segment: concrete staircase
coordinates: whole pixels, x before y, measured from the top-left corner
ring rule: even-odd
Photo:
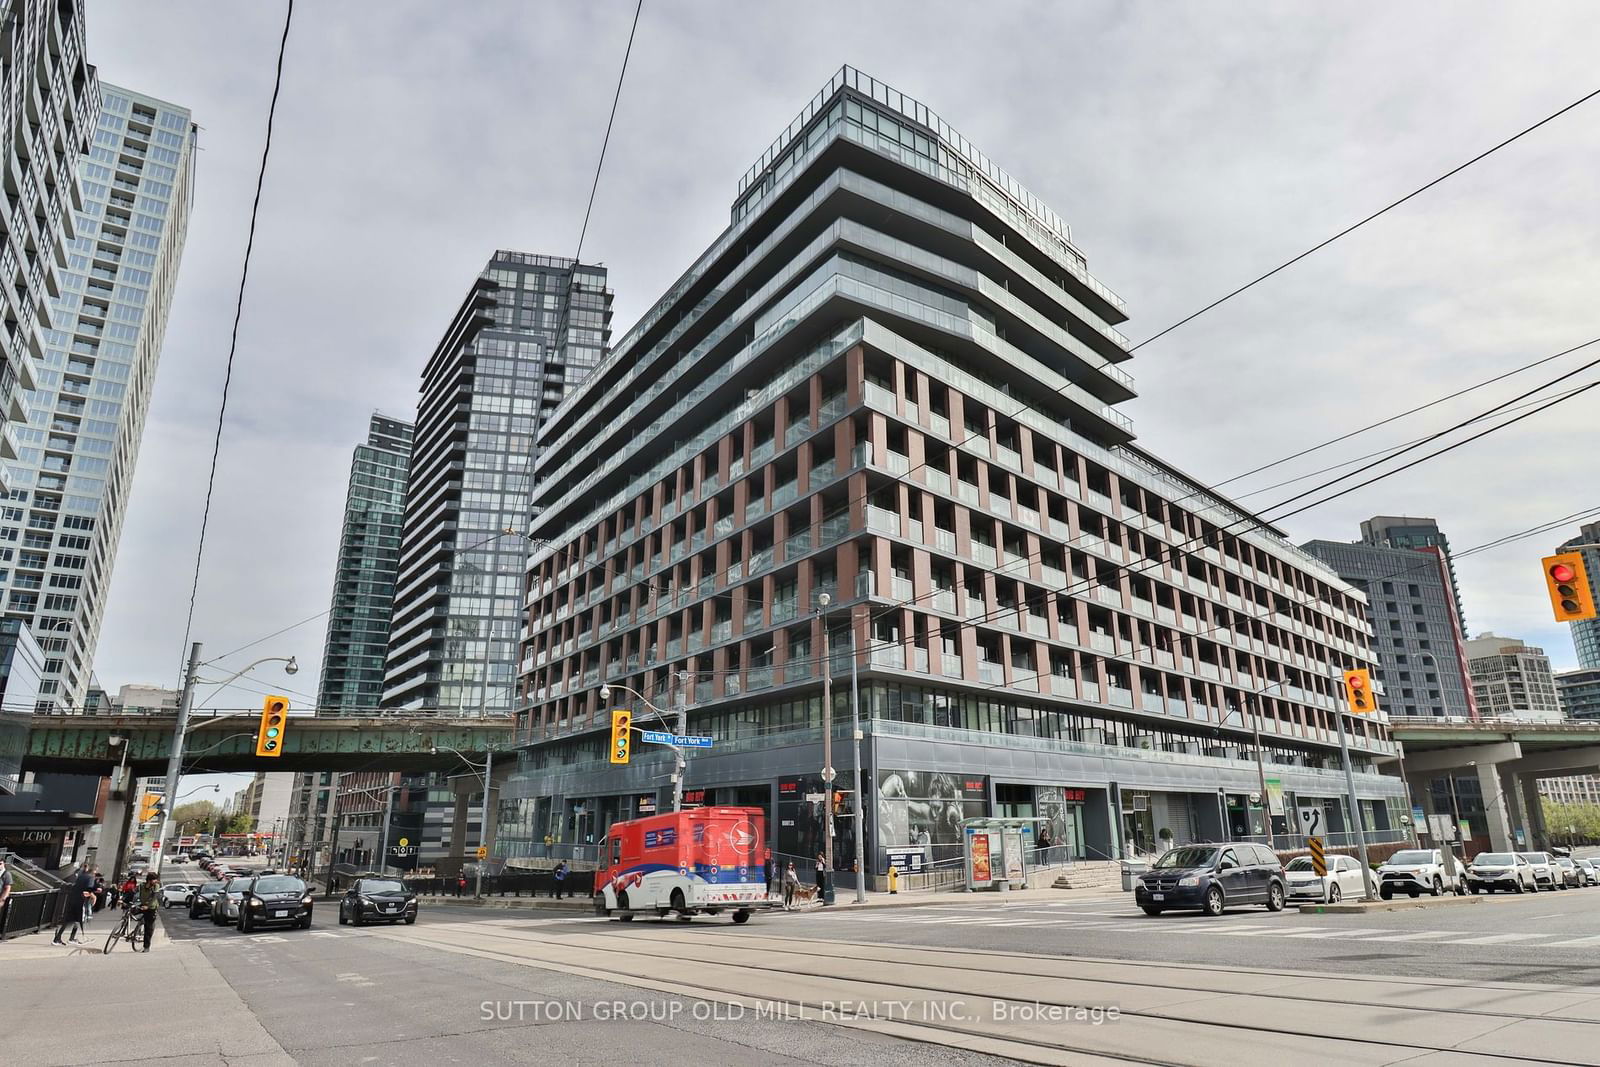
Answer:
[[[1057,889],[1101,889],[1120,888],[1121,880],[1120,865],[1119,861],[1080,861],[1062,867],[1051,886]]]

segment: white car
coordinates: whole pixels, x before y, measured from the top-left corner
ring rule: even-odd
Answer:
[[[1302,856],[1291,859],[1285,868],[1286,896],[1289,903],[1307,900],[1324,903],[1334,903],[1346,897],[1357,899],[1364,897],[1366,892],[1360,864],[1354,857],[1342,855],[1328,855],[1326,859],[1327,876],[1316,876],[1310,856]]]
[[[1498,890],[1520,893],[1538,890],[1538,885],[1533,866],[1518,853],[1502,853],[1480,853],[1468,864],[1466,875],[1468,888],[1474,895],[1484,890],[1492,894]]]
[[[1529,863],[1534,876],[1536,889],[1558,889],[1562,886],[1561,876],[1551,856],[1544,852],[1519,852],[1519,856]]]
[[[1384,900],[1391,899],[1395,893],[1404,893],[1414,898],[1423,893],[1439,896],[1447,892],[1461,894],[1465,892],[1460,863],[1456,864],[1454,873],[1448,873],[1445,869],[1441,850],[1412,849],[1396,852],[1378,868],[1379,894]]]
[[[1600,885],[1600,869],[1596,868],[1592,861],[1588,859],[1577,859],[1575,862],[1579,870],[1584,885]]]
[[[161,907],[186,906],[189,895],[197,888],[191,883],[163,883],[160,890]]]

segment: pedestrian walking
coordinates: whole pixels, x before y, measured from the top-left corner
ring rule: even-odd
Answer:
[[[7,867],[4,855],[0,853],[0,912],[3,912],[5,904],[11,894],[13,886],[13,878]]]
[[[467,881],[464,874],[458,875],[455,886],[456,890],[455,896],[459,898],[464,895],[467,885]]]
[[[785,911],[792,910],[795,896],[798,889],[799,879],[793,862],[790,861],[782,876],[782,885]]]
[[[555,894],[555,899],[561,899],[567,889],[566,882],[568,871],[566,862],[562,859],[553,870]],[[570,896],[570,890],[565,894]]]
[[[138,903],[143,930],[143,947],[146,952],[150,950],[160,899],[159,875],[153,871],[148,873],[144,883],[138,887]]]
[[[95,898],[94,907],[95,911],[103,910],[106,905],[106,897],[109,890],[102,872],[96,870],[95,875]]]
[[[78,934],[82,928],[85,909],[93,894],[93,879],[86,865],[78,869],[73,882],[64,895],[60,922],[54,935],[53,944],[63,945],[62,934],[71,926],[69,938],[72,943],[79,943]]]
[[[816,868],[815,877],[818,901],[826,905],[826,894],[827,878],[826,861],[824,856],[820,854],[816,858]]]

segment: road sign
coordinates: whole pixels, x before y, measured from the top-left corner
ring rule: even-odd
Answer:
[[[834,768],[830,766],[823,768],[821,776],[825,782],[831,783],[836,778],[836,773]]]
[[[1303,807],[1298,809],[1301,827],[1306,837],[1319,836],[1324,828],[1325,814],[1321,807]]]
[[[1319,878],[1327,875],[1327,866],[1325,857],[1323,839],[1320,837],[1314,836],[1307,839],[1308,846],[1310,853],[1314,872]]]
[[[674,744],[674,739],[671,733],[664,731],[641,731],[640,736],[640,740],[645,743],[664,744]]]
[[[823,793],[806,793],[803,798],[806,803],[821,803],[827,798],[827,794]]]
[[[681,747],[702,748],[712,748],[714,741],[713,737],[700,735],[679,735],[674,738],[674,743]]]
[[[647,743],[662,744],[685,748],[713,748],[714,738],[710,736],[694,735],[676,735],[663,731],[640,731],[640,741]]]
[[[477,859],[482,860],[487,859],[488,855],[488,850],[486,846],[479,846],[476,851],[476,855]]]

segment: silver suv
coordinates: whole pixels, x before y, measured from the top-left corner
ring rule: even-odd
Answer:
[[[1439,896],[1446,892],[1464,894],[1465,888],[1461,863],[1456,863],[1453,873],[1446,871],[1441,850],[1414,849],[1396,852],[1378,868],[1379,895],[1386,900],[1398,892],[1414,898],[1423,893]]]

